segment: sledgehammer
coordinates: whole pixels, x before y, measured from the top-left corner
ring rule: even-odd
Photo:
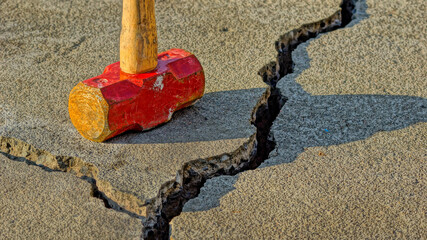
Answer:
[[[154,0],[123,0],[122,28],[120,38],[120,61],[107,66],[102,74],[79,83],[72,90],[69,97],[69,112],[72,123],[81,135],[92,141],[101,142],[129,130],[147,130],[170,120],[174,112],[190,105],[203,96],[205,84],[204,72],[202,66],[194,55],[184,50],[178,49],[172,49],[157,55],[157,34],[155,16]]]

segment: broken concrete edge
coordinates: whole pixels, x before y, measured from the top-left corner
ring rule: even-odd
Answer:
[[[266,90],[254,108],[252,115],[251,122],[257,129],[254,135],[238,149],[231,153],[226,153],[216,156],[203,159],[194,160],[185,164],[177,173],[175,180],[169,181],[161,186],[157,197],[150,200],[147,208],[146,219],[143,223],[144,227],[143,234],[143,239],[168,239],[170,229],[169,222],[181,213],[185,203],[198,195],[205,182],[214,177],[224,175],[234,175],[257,167],[268,158],[269,154],[275,147],[276,143],[270,130],[273,123],[287,100],[276,87],[277,82],[286,75],[293,72],[292,51],[300,44],[318,36],[319,34],[332,31],[344,27],[352,21],[357,0],[343,0],[340,6],[342,8],[329,17],[313,23],[306,24],[283,35],[275,43],[276,49],[278,53],[276,61],[266,64],[258,73],[268,86]]]
[[[0,136],[0,154],[2,154],[11,160],[24,162],[30,165],[35,165],[46,171],[58,171],[66,173],[70,173],[83,180],[91,184],[92,188],[91,196],[101,199],[104,203],[106,207],[122,212],[134,217],[142,219],[145,214],[146,208],[145,204],[143,202],[133,195],[121,192],[113,188],[110,183],[98,179],[98,168],[92,164],[84,162],[80,157],[56,156],[49,152],[35,148],[35,147],[21,140],[14,138]]]
[[[280,93],[279,89],[268,87],[266,91],[258,102],[257,111],[254,111],[251,122],[256,126],[257,130],[245,143],[232,153],[226,153],[208,158],[195,160],[185,163],[183,167],[178,172],[175,180],[170,181],[162,185],[158,196],[151,201],[147,209],[146,219],[143,223],[145,228],[144,233],[144,239],[168,239],[169,235],[169,223],[173,217],[178,216],[182,211],[184,204],[191,199],[197,197],[206,180],[210,179],[217,176],[228,175],[234,175],[244,171],[257,168],[264,160],[268,158],[269,153],[275,148],[275,142],[273,137],[270,133],[270,129],[274,120],[280,111],[286,100]]]
[[[46,170],[68,172],[92,184],[92,196],[99,198],[104,201],[106,207],[143,219],[143,230],[142,237],[146,239],[169,239],[169,222],[176,216],[180,214],[185,203],[198,195],[206,180],[223,175],[234,175],[244,171],[257,168],[263,161],[267,159],[269,154],[275,147],[275,142],[270,130],[273,123],[287,99],[280,92],[276,87],[277,82],[286,75],[293,71],[292,51],[300,44],[323,33],[344,27],[352,20],[356,0],[343,0],[340,10],[329,17],[313,23],[306,24],[283,35],[276,42],[276,49],[278,53],[277,60],[266,65],[260,70],[259,74],[268,87],[254,108],[251,121],[257,130],[245,143],[232,153],[225,153],[217,156],[195,160],[185,163],[174,179],[163,184],[156,198],[144,202],[132,195],[115,190],[110,183],[97,179],[99,170],[93,164],[87,163],[76,157],[56,156],[44,150],[40,150],[25,142],[18,139],[0,136],[0,152],[12,160],[24,161],[28,164],[34,164]]]

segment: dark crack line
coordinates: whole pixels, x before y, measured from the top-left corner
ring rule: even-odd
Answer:
[[[73,166],[77,162],[76,158],[63,156],[54,156],[58,164],[60,169],[53,169],[49,167],[42,164],[39,164],[24,157],[17,156],[10,154],[14,147],[21,148],[31,148],[32,146],[19,140],[15,139],[7,138],[0,136],[0,154],[4,156],[13,161],[23,162],[31,166],[36,166],[47,172],[56,172],[67,173],[66,169]],[[76,176],[78,178],[89,183],[91,186],[91,191],[90,195],[103,201],[105,207],[120,212],[124,213],[132,217],[136,218],[143,219],[143,217],[136,214],[120,207],[117,203],[106,196],[104,192],[100,191],[97,185],[97,182],[95,178],[88,176],[84,175],[80,177]],[[12,146],[11,142],[17,142],[16,146]],[[28,145],[23,147],[22,145]]]
[[[157,196],[148,201],[147,218],[144,222],[143,239],[168,239],[170,235],[169,222],[181,213],[184,205],[188,200],[197,197],[206,180],[223,175],[234,175],[257,167],[268,158],[269,154],[275,147],[276,143],[270,129],[277,116],[287,100],[276,86],[277,82],[286,75],[293,72],[292,52],[298,45],[318,36],[319,34],[333,31],[337,29],[346,27],[352,20],[356,10],[354,5],[358,0],[342,0],[341,9],[328,18],[312,23],[304,25],[281,36],[275,44],[278,53],[276,61],[265,65],[258,73],[269,86],[253,110],[251,122],[257,129],[255,134],[251,136],[249,140],[233,153],[228,153],[204,159],[199,159],[186,163],[178,172],[175,179],[162,185]]]
[[[103,194],[103,193],[99,191],[98,187],[96,185],[96,180],[92,178],[85,176],[83,176],[79,178],[91,184],[91,196],[100,199],[104,202],[104,206],[107,208],[111,209],[113,205],[111,205]],[[27,165],[31,166],[35,166],[40,168],[45,171],[50,173],[53,172],[59,172],[64,173],[64,172],[60,170],[56,170],[52,169],[40,164],[38,164],[23,157],[18,157],[4,152],[0,152],[0,154],[13,161],[26,163]]]

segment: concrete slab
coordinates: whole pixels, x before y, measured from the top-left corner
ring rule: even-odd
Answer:
[[[301,73],[297,80],[307,92],[314,95],[352,94],[406,95],[427,98],[427,73],[426,69],[427,61],[426,55],[427,51],[427,16],[425,12],[425,5],[423,1],[403,1],[399,0],[385,1],[378,1],[366,0],[368,7],[367,11],[368,19],[352,23],[351,28],[333,32],[322,37],[308,46],[307,50],[310,60],[310,68]]]
[[[205,209],[199,207],[199,211],[186,211],[172,221],[172,239],[298,239],[317,238],[321,239],[350,238],[375,238],[380,239],[397,238],[420,239],[425,235],[426,229],[425,207],[427,203],[426,158],[427,123],[422,123],[400,130],[378,133],[368,139],[340,145],[313,147],[309,147],[295,159],[289,159],[292,163],[272,166],[242,173],[234,185],[235,189],[221,198],[219,207]],[[216,179],[209,181],[209,195],[216,191],[218,195],[221,188],[215,188]],[[212,199],[205,197],[204,201],[211,202]]]
[[[79,135],[68,118],[67,101],[69,92],[78,82],[100,74],[105,66],[119,60],[119,44],[121,1],[75,1],[65,2],[56,0],[16,1],[5,0],[1,2],[0,39],[1,68],[0,73],[0,135],[7,137],[3,144],[8,152],[14,152],[16,157],[26,157],[30,155],[32,160],[41,164],[52,164],[56,166],[61,163],[52,163],[60,155],[83,159],[80,164],[93,166],[91,175],[95,177],[100,190],[127,210],[144,215],[147,201],[156,195],[161,184],[173,178],[176,172],[184,163],[194,159],[207,157],[235,150],[255,132],[249,123],[250,114],[265,86],[256,73],[266,62],[274,60],[274,47],[271,41],[280,34],[307,22],[311,22],[332,14],[338,9],[338,0],[324,1],[317,0],[303,1],[247,1],[241,2],[220,0],[212,1],[158,1],[156,6],[160,51],[175,47],[194,52],[206,70],[206,95],[196,105],[175,115],[170,123],[145,133],[128,133],[102,144],[90,142]],[[39,149],[49,152],[42,152],[49,158],[41,157]]]
[[[142,225],[141,220],[105,207],[102,200],[94,197],[91,184],[69,174],[60,172],[50,172],[37,166],[27,164],[19,159],[12,160],[0,153],[0,222],[2,239],[139,239],[142,234]]]
[[[425,165],[427,126],[427,102],[425,88],[426,63],[423,33],[414,33],[414,29],[425,29],[425,12],[421,7],[423,1],[408,3],[404,1],[359,1],[357,19],[344,28],[328,33],[301,45],[293,52],[294,72],[283,78],[277,85],[288,99],[272,128],[278,145],[260,169],[243,173],[238,176],[216,178],[207,182],[198,198],[189,201],[184,208],[184,212],[172,222],[172,238],[179,239],[216,238],[238,239],[244,236],[250,239],[269,238],[275,239],[290,238],[416,238],[422,238],[426,229],[424,210],[426,194]]]

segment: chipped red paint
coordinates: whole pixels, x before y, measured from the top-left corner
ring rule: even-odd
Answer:
[[[158,55],[158,65],[156,69],[150,72],[139,74],[128,74],[120,71],[120,63],[117,62],[106,67],[103,74],[82,82],[88,86],[99,88],[109,106],[108,119],[109,127],[112,132],[107,138],[113,137],[128,130],[143,130],[152,128],[162,123],[169,121],[173,113],[178,110],[190,105],[204,95],[205,80],[202,66],[194,55],[181,49],[172,49]]]

